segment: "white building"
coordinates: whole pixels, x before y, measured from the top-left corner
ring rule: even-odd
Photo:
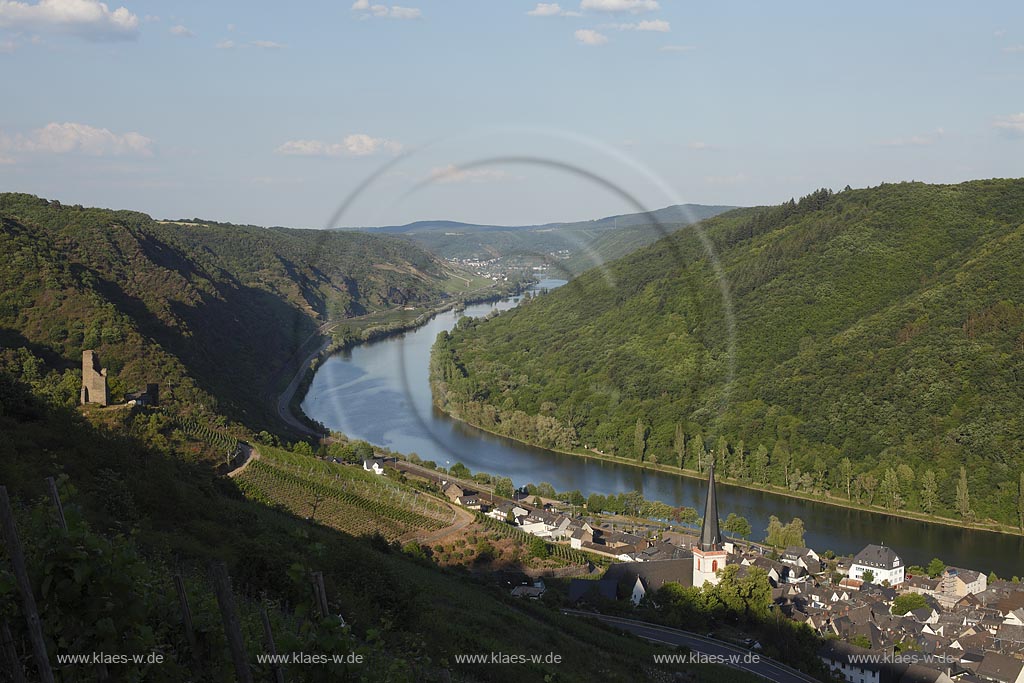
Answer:
[[[896,554],[894,550],[883,545],[872,545],[867,546],[856,555],[849,569],[848,577],[855,580],[866,581],[865,574],[871,577],[870,582],[876,584],[887,582],[891,587],[900,586],[905,581],[905,567],[901,558]]]

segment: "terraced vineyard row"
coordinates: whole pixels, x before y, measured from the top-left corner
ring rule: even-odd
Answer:
[[[173,416],[174,422],[180,427],[182,431],[196,438],[201,440],[226,453],[231,457],[235,455],[239,446],[238,439],[213,429],[207,425],[192,418]]]
[[[267,504],[281,506],[293,513],[354,535],[381,534],[390,541],[414,530],[438,530],[452,523],[452,512],[447,507],[423,494],[401,486],[366,478],[363,472],[354,468],[338,466],[299,456],[307,462],[292,464],[272,453],[253,463],[235,480],[246,495]]]

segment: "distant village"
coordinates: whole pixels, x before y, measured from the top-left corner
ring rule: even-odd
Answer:
[[[656,539],[615,529],[608,522],[595,526],[586,519],[565,513],[558,501],[526,502],[535,497],[520,491],[512,501],[472,489],[438,475],[436,481],[451,502],[507,523],[537,537],[616,560],[599,579],[573,579],[569,586],[569,602],[578,606],[599,606],[604,601],[629,601],[635,606],[669,582],[698,587],[719,582],[718,571],[729,565],[737,565],[739,577],[757,566],[767,574],[775,607],[788,618],[807,625],[829,642],[820,655],[837,677],[850,683],[886,683],[890,681],[929,683],[1024,683],[1024,583],[1004,580],[989,581],[987,574],[972,568],[944,567],[938,577],[910,573],[897,549],[870,543],[853,557],[835,557],[831,564],[811,547],[788,547],[780,551],[761,544],[723,539],[720,529],[713,467],[709,475],[703,522],[699,535],[668,531]],[[386,476],[385,466],[407,469],[408,465],[391,457],[364,461],[364,468]],[[515,586],[515,595],[537,598],[544,593],[543,580],[528,586]],[[920,595],[910,602],[922,605],[903,614],[893,614],[894,605],[906,604],[906,594]],[[834,584],[835,570],[843,576]]]

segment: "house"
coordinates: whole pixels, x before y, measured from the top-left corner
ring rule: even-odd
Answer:
[[[154,407],[158,405],[159,397],[159,385],[155,383],[148,383],[145,389],[126,394],[125,399],[126,403],[131,406],[147,406]]]
[[[686,586],[692,585],[693,558],[644,562],[624,562],[610,566],[604,576],[604,580],[614,580],[618,588],[617,594],[628,596],[634,605],[638,605],[646,595],[655,592],[667,583],[674,582]]]
[[[840,641],[830,641],[819,653],[819,657],[834,674],[839,674],[848,683],[880,683],[882,666],[878,663],[863,660],[875,653],[870,650],[862,648]]]
[[[902,560],[893,549],[882,545],[871,544],[867,546],[854,557],[848,573],[848,578],[878,584],[886,583],[891,586],[899,586],[903,584],[905,579],[905,567]],[[865,576],[870,577],[870,581]]]
[[[980,678],[998,683],[1024,683],[1024,661],[993,651],[988,651],[978,666],[976,673]]]
[[[604,578],[599,580],[571,579],[568,592],[568,600],[571,605],[583,601],[591,601],[598,599],[613,601],[617,599],[618,582],[613,578]]]
[[[378,475],[385,475],[384,468],[385,458],[381,457],[374,457],[374,458],[363,459],[363,469],[374,473]]]

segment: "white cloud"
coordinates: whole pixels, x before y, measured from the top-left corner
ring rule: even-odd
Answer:
[[[395,5],[389,6],[382,4],[372,4],[367,0],[356,0],[351,7],[353,11],[362,13],[363,18],[376,17],[403,20],[417,19],[422,18],[422,13],[420,9],[406,7]]]
[[[608,42],[608,37],[592,29],[580,29],[574,32],[575,39],[582,44],[592,46],[597,46],[602,45]]]
[[[227,24],[226,28],[228,32],[234,32],[236,28],[236,25],[232,23],[228,23],[230,24]]]
[[[690,52],[696,50],[696,46],[686,45],[664,45],[659,48],[660,51],[667,52],[676,52],[674,53]]]
[[[273,41],[261,40],[255,40],[250,43],[252,46],[263,49],[268,49],[273,50],[282,49],[286,47],[286,45],[282,43],[278,43]]]
[[[194,33],[186,27],[182,25],[174,25],[169,29],[169,33],[176,36],[181,37],[187,37],[189,38],[194,37]]]
[[[934,132],[906,137],[902,137],[885,140],[879,143],[882,146],[896,147],[919,146],[927,146],[937,143],[943,136],[945,131],[941,128],[937,128]]]
[[[1011,46],[1003,47],[1002,51],[1005,53],[1012,54],[1024,53],[1024,45],[1015,45]]]
[[[218,49],[232,49],[236,47],[236,43],[232,40],[224,40],[216,43],[215,47]]]
[[[138,34],[139,18],[123,6],[112,10],[104,3],[93,0],[40,0],[35,4],[13,0],[0,0],[0,28],[7,28],[62,32],[97,41],[135,39]]]
[[[997,117],[993,122],[993,127],[1004,133],[1015,137],[1024,136],[1024,112],[1005,116]]]
[[[51,123],[42,128],[34,130],[28,136],[19,136],[12,145],[15,149],[27,152],[58,154],[69,154],[74,153],[92,156],[130,156],[149,157],[153,155],[153,140],[136,132],[117,134],[105,128],[98,128],[84,124],[68,122],[64,123]]]
[[[395,141],[382,138],[377,138],[364,134],[350,134],[337,144],[318,140],[295,140],[286,142],[276,149],[277,154],[293,156],[320,157],[366,156],[382,152],[397,154],[402,150],[402,145]]]
[[[532,16],[544,17],[551,16],[574,17],[582,16],[580,12],[562,9],[558,3],[538,3],[534,9],[527,12],[527,15]]]
[[[714,150],[719,148],[715,145],[714,145],[701,141],[695,141],[688,144],[688,148],[692,150],[700,151],[707,150]]]
[[[0,54],[10,54],[14,53],[17,47],[16,43],[12,40],[5,41],[0,41]]]
[[[632,23],[614,24],[609,27],[622,31],[659,32],[667,32],[671,31],[669,22],[662,20],[650,20]]]
[[[655,0],[582,0],[580,6],[584,10],[592,10],[606,12],[627,12],[636,13],[644,11],[654,11],[660,8],[659,3]]]
[[[511,177],[507,172],[497,169],[480,168],[476,169],[461,169],[453,164],[432,169],[429,174],[429,178],[435,182],[444,184],[453,183],[478,183],[498,181],[507,179]]]

